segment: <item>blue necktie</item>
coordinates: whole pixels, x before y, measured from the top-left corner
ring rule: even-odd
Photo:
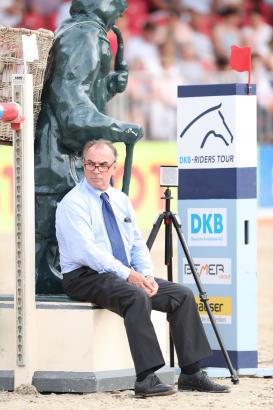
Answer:
[[[105,225],[111,245],[112,249],[113,256],[120,261],[125,265],[129,267],[129,265],[124,245],[117,223],[113,210],[110,203],[108,194],[104,192],[99,196],[102,200],[102,209]]]

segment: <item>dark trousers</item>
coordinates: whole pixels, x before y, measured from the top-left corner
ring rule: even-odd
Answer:
[[[77,300],[91,302],[109,310],[123,317],[132,356],[137,374],[152,368],[160,368],[165,364],[152,322],[150,317],[152,309],[167,313],[167,319],[170,324],[170,328],[180,367],[192,364],[211,354],[211,350],[197,309],[193,293],[189,288],[179,284],[156,278],[159,288],[158,293],[150,299],[143,290],[111,273],[99,274],[87,267],[83,267],[65,274],[63,281],[64,290],[69,297]]]

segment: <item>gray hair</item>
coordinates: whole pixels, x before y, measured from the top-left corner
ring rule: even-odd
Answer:
[[[112,151],[114,155],[115,161],[117,158],[117,151],[115,146],[110,141],[103,139],[99,139],[97,140],[93,140],[89,141],[84,145],[82,155],[83,159],[85,159],[86,154],[88,150],[92,147],[96,145],[107,145]]]

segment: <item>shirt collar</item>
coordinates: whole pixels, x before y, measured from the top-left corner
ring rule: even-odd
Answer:
[[[91,185],[90,185],[86,179],[85,177],[83,181],[83,182],[86,187],[88,190],[90,192],[98,197],[100,197],[101,193],[104,192],[106,192],[110,197],[111,192],[113,189],[113,188],[110,184],[109,187],[106,189],[108,190],[102,191],[95,188]]]

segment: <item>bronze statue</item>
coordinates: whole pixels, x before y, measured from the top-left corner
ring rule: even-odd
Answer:
[[[81,149],[87,140],[102,138],[126,144],[126,156],[122,190],[128,194],[134,145],[144,134],[141,126],[121,121],[108,116],[105,111],[106,103],[117,93],[123,92],[127,86],[128,69],[123,57],[123,40],[119,29],[114,25],[117,18],[123,15],[127,7],[126,0],[73,0],[70,11],[71,18],[65,21],[57,31],[54,39],[47,76],[42,97],[42,108],[38,121],[35,144],[36,235],[36,292],[42,294],[63,293],[61,282],[58,278],[58,253],[55,235],[55,213],[57,204],[62,198],[82,177]],[[111,51],[107,33],[111,29],[117,34],[118,50],[115,58],[114,71],[111,71]]]

